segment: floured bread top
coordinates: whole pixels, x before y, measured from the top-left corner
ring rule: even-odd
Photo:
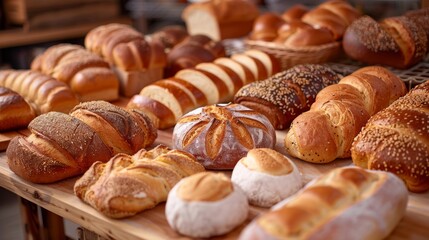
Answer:
[[[218,201],[226,197],[233,192],[233,187],[232,183],[228,177],[221,173],[205,172],[200,172],[202,173],[195,174],[182,180],[181,184],[177,191],[178,197],[186,201]]]
[[[242,158],[240,162],[251,171],[255,171],[277,176],[290,174],[293,170],[293,167],[288,158],[282,154],[274,150],[267,148],[257,148],[249,151],[246,157]]]

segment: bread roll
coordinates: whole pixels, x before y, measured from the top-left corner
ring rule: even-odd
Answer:
[[[174,148],[190,152],[204,165],[206,169],[233,169],[235,165],[250,149],[260,147],[273,148],[275,144],[276,138],[274,129],[266,117],[246,107],[236,104],[230,104],[226,105],[211,105],[199,108],[190,112],[179,119],[173,131],[173,144]]]
[[[300,4],[296,4],[294,5],[283,12],[281,16],[285,21],[290,22],[292,21],[301,19],[303,15],[309,11],[309,9],[305,6]]]
[[[267,12],[257,17],[253,25],[252,32],[250,33],[249,34],[248,38],[252,40],[268,41],[272,41],[276,38],[278,37],[278,30],[282,25],[286,23],[286,21],[279,15],[275,13]]]
[[[23,179],[36,183],[50,183],[84,173],[96,161],[106,162],[115,154],[120,152],[133,153],[151,144],[155,141],[157,134],[156,130],[147,116],[143,112],[135,111],[126,111],[112,104],[102,101],[82,103],[75,107],[69,115],[57,112],[52,112],[38,116],[28,125],[31,133],[28,137],[18,136],[12,139],[6,151],[9,168]]]
[[[351,74],[341,79],[339,83],[325,88],[317,94],[316,100],[309,111],[303,113],[294,119],[288,132],[285,139],[285,146],[287,151],[293,156],[309,162],[318,163],[325,163],[330,162],[338,158],[346,158],[350,157],[350,150],[353,140],[371,116],[386,107],[396,99],[406,93],[405,84],[397,77],[386,69],[381,67],[366,67]]]
[[[231,38],[238,38],[247,35],[251,30],[254,21],[259,14],[259,11],[256,5],[249,1],[237,0],[213,0],[211,1],[207,1],[190,4],[184,10],[182,14],[182,19],[185,21],[188,31],[191,35],[198,34],[202,34],[207,36],[216,41]]]
[[[15,129],[22,128],[26,127],[36,116],[35,112],[29,104],[25,101],[23,97],[8,88],[0,87],[0,132],[3,131]]]
[[[381,64],[391,66],[397,68],[407,68],[419,62],[426,56],[428,49],[428,39],[426,33],[422,27],[414,22],[409,18],[404,16],[387,18],[379,22],[368,16],[364,16],[355,21],[347,30],[344,36],[343,47],[346,54],[353,59],[370,64]]]
[[[8,88],[11,90],[16,92],[24,98],[31,106],[35,111],[37,115],[53,111],[62,112],[66,113],[79,103],[79,102],[76,96],[66,84],[45,74],[30,70],[4,70],[0,72],[0,86]]]
[[[302,186],[302,182],[300,172],[293,162],[285,156],[274,150],[267,148],[255,148],[257,149],[252,149],[237,163],[232,172],[231,181],[241,187],[246,194],[250,204],[262,207],[270,207],[297,192]]]
[[[329,68],[321,65],[312,65],[309,64],[296,66],[290,69],[277,74],[266,80],[252,83],[245,86],[238,91],[234,98],[234,102],[253,109],[265,115],[276,129],[282,129],[287,128],[294,118],[302,112],[309,109],[311,105],[314,101],[317,93],[323,88],[339,81],[339,76]]]
[[[107,62],[98,56],[86,50],[82,46],[67,44],[59,44],[48,48],[44,53],[40,55],[32,62],[31,69],[36,70],[49,75],[68,85],[81,101],[103,100],[108,101],[116,100],[119,95],[119,81]]]
[[[75,195],[105,215],[112,218],[122,218],[132,216],[142,211],[155,207],[158,203],[166,201],[168,193],[179,180],[183,178],[205,170],[196,160],[193,156],[185,152],[177,150],[172,150],[163,145],[159,145],[150,151],[142,149],[133,155],[121,154],[117,154],[106,163],[100,162],[95,162],[91,167],[74,185],[74,191]]]
[[[368,169],[389,171],[400,177],[406,184],[409,190],[415,192],[426,192],[429,188],[429,127],[429,82],[425,82],[412,89],[408,94],[394,102],[390,106],[371,117],[371,118],[354,140],[351,151],[352,158],[355,165]]]
[[[169,225],[175,230],[184,235],[196,238],[206,238],[221,235],[227,233],[245,221],[249,212],[249,206],[246,196],[239,186],[231,182],[229,178],[221,173],[202,172],[183,179],[171,190],[168,196],[165,213]]]
[[[405,214],[408,198],[408,193],[403,182],[393,174],[380,171],[369,171],[359,168],[349,167],[335,169],[308,184],[303,190],[274,206],[272,210],[259,216],[242,231],[239,239],[287,239],[291,238],[304,239],[383,239],[389,235]]]

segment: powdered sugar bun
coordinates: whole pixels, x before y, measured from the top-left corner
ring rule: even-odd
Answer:
[[[238,185],[243,189],[247,196],[250,204],[263,207],[270,207],[297,192],[302,186],[302,182],[301,175],[294,163],[285,156],[274,150],[267,148],[257,148],[249,151],[246,157],[242,158],[236,165],[232,173],[231,181]]]

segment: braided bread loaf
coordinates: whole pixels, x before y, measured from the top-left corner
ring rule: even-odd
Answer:
[[[90,51],[102,57],[109,62],[119,77],[121,86],[120,87],[121,94],[130,97],[137,93],[145,86],[153,82],[162,78],[164,68],[166,65],[166,56],[163,43],[158,39],[154,38],[150,39],[146,39],[143,34],[137,31],[128,25],[112,23],[112,24],[103,25],[93,29],[86,35],[85,42],[85,47]]]
[[[402,80],[397,77],[386,69],[381,67],[365,67],[341,79],[339,83],[325,88],[317,94],[316,100],[309,111],[303,113],[294,119],[288,132],[285,139],[285,146],[287,151],[293,156],[309,162],[318,163],[325,163],[330,162],[338,158],[345,158],[350,157],[350,149],[354,138],[372,115],[386,107],[398,98],[406,93],[405,85]]]
[[[337,83],[340,79],[338,75],[329,68],[321,65],[314,65],[308,64],[306,65],[299,65],[277,74],[266,80],[252,83],[245,86],[238,91],[234,98],[234,102],[253,109],[265,115],[270,121],[276,129],[286,129],[295,117],[304,111],[308,110],[315,99],[317,93],[326,86]]]
[[[95,162],[87,172],[75,183],[74,190],[76,196],[107,216],[113,218],[122,218],[134,215],[142,211],[155,207],[158,203],[166,201],[169,192],[177,182],[183,178],[199,172],[204,171],[204,167],[198,163],[192,155],[183,151],[177,150],[171,150],[161,144],[149,151],[142,149],[132,156],[124,154],[117,154],[108,163],[99,162]]]
[[[205,105],[231,101],[235,93],[242,86],[256,79],[261,80],[259,77],[265,77],[269,74],[275,74],[280,68],[278,60],[263,52],[256,50],[250,50],[233,56],[230,58],[219,58],[214,62],[197,64],[193,69],[184,69],[176,73],[174,77],[158,81],[143,88],[139,95],[135,95],[128,103],[127,108],[135,108],[150,112],[158,118],[159,123],[158,127],[162,129],[172,127],[177,121],[181,117],[186,113],[192,110]]]
[[[72,90],[78,97],[82,101],[102,100],[109,101],[118,99],[119,83],[117,77],[111,69],[108,63],[98,56],[86,50],[82,47],[78,45],[66,44],[59,44],[48,48],[45,52],[34,59],[31,65],[31,70],[36,70],[49,75],[69,85]]]
[[[355,139],[352,146],[351,153],[354,164],[361,167],[376,170],[382,170],[392,172],[402,178],[407,185],[409,190],[415,192],[423,192],[429,190],[429,92],[429,81],[419,85],[413,89],[406,95],[393,103],[387,108],[373,116]]]
[[[36,117],[36,113],[29,104],[25,101],[23,97],[8,88],[0,87],[0,132],[3,131],[8,130],[25,127],[29,124],[30,121]]]
[[[126,111],[105,101],[96,101],[81,104],[75,107],[69,115],[57,112],[51,112],[38,116],[28,125],[32,135],[25,137],[18,136],[12,139],[6,151],[9,166],[11,170],[24,179],[36,183],[50,183],[84,173],[90,167],[92,163],[98,161],[105,162],[118,153],[132,154],[153,143],[157,135],[156,130],[147,116],[143,113],[136,110]]]
[[[26,70],[4,70],[0,72],[0,86],[8,88],[22,96],[31,106],[33,108],[37,115],[52,111],[63,112],[67,113],[75,106],[79,103],[78,99],[68,86],[64,83],[57,80],[49,76],[36,71]]]
[[[403,182],[393,174],[380,171],[370,171],[354,167],[335,169],[310,183],[301,191],[276,205],[266,213],[262,214],[250,223],[241,233],[240,239],[330,239],[334,240],[341,239],[357,240],[362,239],[384,239],[390,234],[405,214],[408,198],[408,192]]]

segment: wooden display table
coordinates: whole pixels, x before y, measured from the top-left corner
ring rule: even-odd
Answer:
[[[56,183],[43,185],[30,183],[21,179],[17,176],[8,168],[7,159],[5,152],[0,152],[0,186],[36,204],[41,207],[62,217],[68,219],[101,236],[110,239],[184,239],[184,237],[178,234],[169,227],[164,214],[165,204],[161,204],[153,209],[145,211],[133,217],[120,220],[109,219],[78,199],[73,193],[73,186],[77,178],[73,178]],[[407,211],[405,216],[388,239],[428,239],[429,235],[429,192],[422,194],[418,194],[410,193]],[[333,168],[350,165],[352,160],[337,160],[330,164],[322,165],[317,165],[308,163],[298,160],[294,160],[303,175],[305,183],[316,177]],[[251,212],[246,223],[229,234],[217,238],[221,239],[236,239],[245,225],[259,213],[268,210],[261,208],[251,207]],[[171,147],[171,130],[167,131],[159,131],[159,135],[155,144],[164,144]],[[276,149],[284,153],[280,148],[285,132],[277,132],[278,139]],[[230,174],[230,171],[225,171],[226,174]]]

